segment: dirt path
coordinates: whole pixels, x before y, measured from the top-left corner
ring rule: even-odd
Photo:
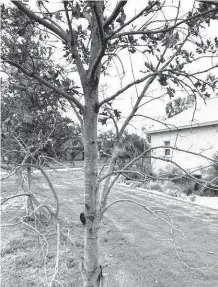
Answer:
[[[109,202],[123,198],[128,198],[144,204],[153,209],[160,209],[168,213],[176,226],[184,232],[185,238],[180,233],[176,232],[176,251],[173,244],[170,227],[164,222],[159,220],[139,206],[129,203],[122,203],[112,206],[104,217],[100,234],[101,258],[101,265],[105,264],[104,273],[108,273],[108,286],[114,287],[218,287],[218,210],[196,205],[151,193],[116,185],[109,196]],[[83,177],[81,171],[72,171],[71,173],[67,172],[49,174],[59,195],[60,203],[60,212],[64,226],[71,231],[71,236],[76,239],[76,243],[82,250],[83,240],[83,227],[79,220],[79,215],[83,208]],[[37,197],[43,202],[50,202],[51,194],[48,187],[36,177],[34,186]],[[76,270],[73,264],[68,269],[64,269],[60,273],[60,280],[65,287],[72,286],[81,287],[79,283],[75,285],[73,277]],[[21,280],[16,286],[37,286],[38,274],[30,280],[36,284],[30,285]],[[14,253],[5,254],[5,261],[12,265],[16,257]],[[2,216],[3,221],[8,219],[13,210],[8,206]],[[9,192],[6,185],[1,192],[4,198],[4,192]],[[5,237],[8,242],[13,234],[8,233]],[[17,264],[13,275],[18,274]],[[71,255],[67,253],[66,262]],[[13,261],[8,261],[12,255],[13,254]],[[14,232],[11,228],[9,232]],[[10,286],[6,284],[1,286]]]
[[[130,188],[116,185],[113,189],[108,202],[123,198],[128,198],[144,204],[151,208],[160,209],[168,213],[176,226],[184,232],[185,238],[179,233],[176,234],[176,240],[177,252],[181,258],[179,259],[171,239],[172,238],[169,226],[165,223],[160,221],[138,206],[130,203],[122,203],[115,205],[109,209],[102,223],[101,240],[101,246],[103,255],[101,261],[109,266],[103,270],[109,275],[109,286],[142,287],[148,286],[169,287],[205,287],[218,286],[218,276],[217,272],[218,264],[218,210],[179,201],[173,198],[169,198]],[[81,179],[75,178],[74,183],[77,189],[74,200],[75,211],[78,215],[82,208],[83,199],[82,194],[82,176]],[[71,209],[66,207],[70,204],[65,200],[65,211]],[[66,194],[66,198],[71,195]]]
[[[128,198],[158,209],[165,211],[170,215],[175,225],[184,232],[187,238],[183,238],[180,233],[176,235],[177,249],[181,257],[180,261],[173,247],[173,242],[169,240],[171,238],[170,229],[165,223],[155,218],[138,206],[131,204],[122,203],[115,205],[109,210],[105,220],[109,222],[110,227],[113,232],[111,238],[114,242],[112,251],[116,262],[119,262],[118,267],[119,273],[112,276],[118,284],[117,286],[167,286],[182,287],[197,286],[201,287],[218,286],[218,276],[216,270],[218,266],[218,211],[213,209],[182,202],[173,198],[171,199],[141,191],[116,185],[111,195],[111,201],[123,198]],[[182,261],[194,268],[188,268]],[[123,280],[126,281],[123,285]]]

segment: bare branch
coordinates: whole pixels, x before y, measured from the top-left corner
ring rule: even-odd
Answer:
[[[114,9],[114,10],[111,15],[107,18],[103,25],[103,28],[106,29],[117,17],[121,10],[127,3],[127,1],[119,1]]]
[[[204,70],[190,74],[190,76],[192,76],[200,74],[205,73],[215,68],[218,68],[218,64],[216,65],[215,65]]]
[[[60,25],[59,25],[53,20],[49,17],[45,16],[44,15],[44,19],[48,20],[49,21],[54,25],[64,34],[65,34],[65,32]]]
[[[201,183],[205,183],[206,181],[200,179],[196,179],[193,175],[189,173],[179,165],[175,162],[169,159],[165,158],[157,157],[150,155],[150,152],[153,150],[158,149],[165,148],[165,146],[160,146],[156,147],[153,147],[148,149],[142,153],[138,156],[132,159],[129,163],[124,166],[123,170],[127,170],[130,166],[144,156],[147,157],[159,159],[163,161],[170,162],[177,166],[178,167],[187,175],[197,182]],[[107,198],[114,184],[120,175],[120,173],[118,173],[114,179],[112,181],[107,189],[105,188],[104,188],[102,196],[101,203],[102,209],[105,205],[107,200]],[[196,156],[199,156],[208,160],[216,163],[216,160],[210,158],[201,154],[200,154],[182,149],[178,148],[174,146],[169,146],[171,149],[187,153],[192,154]],[[109,171],[108,169],[108,174],[110,175],[105,175],[104,178],[108,178],[107,180],[109,185],[109,177],[113,174],[113,170],[111,167]],[[149,156],[145,156],[148,154],[149,154]],[[101,179],[98,181],[101,182]]]
[[[158,74],[158,73],[162,72],[165,68],[175,57],[180,51],[182,47],[186,41],[188,35],[182,43],[180,47],[160,70],[161,71],[157,71],[158,68],[160,64],[160,60],[156,68],[156,70],[152,75],[147,82],[144,87],[133,108],[131,112],[125,121],[121,128],[117,137],[117,140],[121,137],[126,128],[130,121],[134,116],[134,115],[137,111],[140,103],[144,96],[144,95],[150,86],[150,85],[154,80]],[[111,184],[109,177],[107,178],[103,189],[101,201],[101,206],[104,207],[107,201],[107,198],[109,194],[111,189],[118,178],[119,174],[112,180]],[[108,174],[112,172],[115,164],[115,159],[116,158],[112,157],[112,160],[108,170]],[[162,58],[165,53],[166,53],[166,49],[165,49],[162,55]],[[129,89],[128,85],[124,88]],[[119,94],[123,89],[117,93]],[[131,83],[135,85],[135,82]],[[108,99],[104,100],[107,101]]]
[[[177,14],[176,15],[174,24],[176,24],[178,20],[180,10],[181,2],[180,0],[179,1],[177,9]]]
[[[152,210],[145,205],[133,200],[129,199],[119,199],[121,200],[117,200],[111,203],[107,206],[105,208],[103,212],[104,213],[112,206],[118,203],[124,202],[128,203],[132,203],[142,207],[147,211],[153,215],[157,218],[163,221],[169,225],[173,230],[178,232],[184,235],[183,231],[182,231],[175,226],[174,225],[171,219],[169,221],[162,217],[157,214],[159,212],[161,212],[165,214],[169,218],[168,214],[163,211],[159,210]]]
[[[94,78],[94,76],[95,72],[99,65],[101,60],[104,55],[104,52],[106,48],[106,44],[105,39],[103,27],[101,19],[99,16],[99,14],[101,15],[98,10],[102,9],[101,8],[99,4],[100,3],[96,3],[92,5],[94,11],[98,26],[99,37],[100,45],[100,49],[93,63],[89,69],[88,76],[87,75],[88,80],[90,80]]]
[[[10,196],[2,200],[1,205],[2,205],[9,200],[17,197],[23,196],[27,196],[27,197],[32,195],[28,193],[21,193],[23,194],[18,194]]]
[[[214,177],[211,181],[207,182],[205,182],[205,184],[199,192],[200,193],[197,193],[201,195],[204,191],[205,189],[208,185],[212,185],[214,181],[216,181],[218,178],[218,176]],[[214,184],[216,185],[214,186],[216,190],[217,189],[218,191],[218,185]],[[208,189],[210,189],[209,187]]]
[[[15,167],[13,170],[13,171],[10,170],[12,169],[8,167],[6,169],[10,171],[12,172],[11,173],[7,174],[8,175],[2,178],[1,177],[1,181],[4,181],[5,180],[14,174],[19,167]],[[5,167],[1,165],[1,168],[5,168]]]
[[[44,170],[40,165],[28,164],[20,164],[22,165],[18,165],[24,167],[30,167],[35,168],[39,170],[40,170],[43,175],[48,183],[49,186],[54,196],[56,203],[56,208],[55,217],[57,217],[59,212],[59,200],[56,192],[54,187],[47,174]],[[31,194],[31,196],[34,196],[34,194]]]
[[[170,131],[174,130],[178,130],[178,127],[172,124],[167,124],[164,122],[160,120],[155,119],[151,117],[141,114],[134,114],[134,117],[139,116],[139,117],[143,117],[151,120],[162,124],[166,126]]]
[[[76,109],[76,108],[72,102],[70,102],[70,104],[74,111],[80,123],[81,128],[83,128],[83,121],[82,117],[81,117]]]
[[[52,191],[53,194],[56,201],[56,208],[55,217],[57,218],[59,211],[59,200],[56,192],[54,187],[47,174],[41,166],[37,166],[37,167],[41,172],[47,181],[49,186]]]
[[[107,39],[113,39],[118,38],[123,36],[132,35],[140,35],[144,34],[145,35],[149,35],[161,33],[169,32],[171,31],[182,24],[188,21],[196,19],[202,16],[204,16],[208,14],[213,12],[217,12],[218,10],[218,6],[207,11],[197,14],[186,19],[184,19],[178,22],[170,27],[161,29],[150,30],[136,31],[130,31],[119,33],[118,34],[111,36],[113,37],[108,36]]]
[[[98,183],[100,184],[104,179],[114,174],[122,174],[131,173],[137,175],[144,176],[146,175],[142,173],[137,171],[127,170],[123,169],[121,170],[115,170],[112,172],[107,174],[99,179]]]
[[[148,75],[147,75],[144,77],[130,83],[116,93],[110,97],[107,98],[103,100],[99,103],[99,107],[108,102],[109,102],[113,100],[121,94],[123,93],[131,87],[135,85],[139,84],[146,80],[155,74],[158,74],[156,73],[152,73]]]
[[[149,88],[151,83],[153,82],[156,77],[158,73],[157,71],[156,73],[154,73],[152,77],[150,77],[142,91],[135,104],[131,112],[127,118],[126,119],[123,125],[120,130],[118,137],[120,137],[123,133],[125,129],[136,112],[137,112],[138,108],[139,105],[141,101],[144,96],[144,95]]]
[[[73,45],[74,45],[73,32],[73,31],[69,15],[67,7],[67,2],[63,1],[65,2],[63,2],[66,16],[69,29],[69,34],[70,38],[68,42],[69,42],[70,46]]]
[[[86,72],[85,70],[82,62],[80,56],[76,47],[76,43],[74,39],[74,30],[72,29],[71,20],[70,22],[69,12],[67,6],[67,2],[63,1],[66,16],[69,29],[69,33],[67,35],[67,43],[75,60],[76,65],[81,79],[82,84],[83,82],[83,81],[86,76]]]
[[[145,85],[132,110],[130,114],[126,119],[123,125],[120,130],[119,134],[119,138],[121,136],[127,126],[134,115],[137,111],[140,103],[146,92],[149,88],[151,84],[154,80],[158,74],[162,73],[164,70],[180,52],[183,46],[187,40],[189,36],[189,33],[188,33],[178,49],[177,50],[167,62],[161,67],[159,71],[158,70],[159,67],[161,62],[162,57],[163,57],[167,50],[167,46],[164,50],[154,72]]]
[[[144,12],[153,8],[158,2],[159,1],[156,1],[152,3],[151,4],[149,7],[146,7],[142,10],[136,15],[132,18],[119,28],[116,30],[111,34],[110,33],[110,38],[114,37],[112,36],[120,32],[123,28],[127,26],[140,17]]]
[[[159,157],[157,156],[149,155],[149,158],[152,158],[167,162],[169,162],[173,164],[179,168],[181,170],[188,176],[190,177],[197,182],[205,182],[204,180],[198,179],[191,174],[189,173],[178,164],[174,161],[168,158]]]

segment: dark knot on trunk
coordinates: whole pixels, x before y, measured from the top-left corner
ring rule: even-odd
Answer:
[[[80,216],[80,221],[81,221],[84,226],[86,222],[86,218],[84,213],[81,213]]]

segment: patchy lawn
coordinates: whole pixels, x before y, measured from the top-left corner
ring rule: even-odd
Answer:
[[[184,232],[185,237],[180,233],[176,232],[176,250],[171,239],[172,235],[170,228],[165,222],[159,220],[138,206],[130,203],[121,203],[111,207],[103,220],[100,234],[101,256],[101,263],[104,267],[104,273],[108,273],[108,286],[113,287],[123,286],[128,287],[205,287],[218,286],[218,210],[200,206],[153,194],[116,185],[112,191],[109,200],[113,201],[122,198],[128,198],[145,204],[153,209],[160,209],[168,213],[176,226]],[[2,264],[2,281],[1,286],[12,287],[46,286],[46,280],[49,284],[55,269],[57,238],[55,226],[48,225],[46,221],[37,224],[40,235],[31,227],[36,226],[34,222],[27,222],[17,225],[2,227],[2,244],[1,248]],[[64,231],[69,233],[74,240],[79,250],[83,250],[83,227],[79,220],[79,215],[83,208],[83,181],[82,171],[74,171],[50,172],[49,176],[52,180],[59,196],[60,202],[60,214]],[[67,243],[61,238],[59,267],[54,286],[82,286],[77,259]],[[2,208],[2,225],[17,222],[21,216],[25,216],[25,200],[22,196],[5,203]],[[41,174],[34,174],[33,186],[36,196],[41,202],[54,204],[51,193]],[[12,178],[2,183],[2,199],[16,193],[16,178]]]

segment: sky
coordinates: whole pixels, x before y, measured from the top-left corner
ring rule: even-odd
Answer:
[[[169,97],[164,94],[164,90],[162,90],[156,85],[152,85],[152,87],[146,95],[145,101],[150,103],[144,105],[139,112],[151,117],[163,119],[165,115],[165,104],[169,101]],[[122,79],[122,86],[134,80],[134,78],[142,77],[144,75],[138,71],[143,68],[144,56],[142,57],[140,53],[131,54],[127,52],[119,54],[125,69],[125,75]],[[144,86],[139,84],[137,87],[133,87],[116,100],[113,104],[113,107],[121,110],[123,119],[120,120],[120,125],[131,110],[133,103]],[[118,75],[122,73],[122,68],[118,60],[116,63],[116,68],[110,69],[110,77],[104,78],[100,84],[104,87],[106,95],[113,95],[121,86],[121,81]],[[125,10],[128,19],[132,17],[142,9],[142,3],[146,4],[147,0],[142,1],[128,0]],[[143,126],[151,126],[151,122],[142,118],[137,117],[128,128],[130,132],[136,132],[140,134]],[[169,6],[166,11],[166,17],[175,15],[176,9],[170,6],[178,4],[178,0],[167,0],[166,3]],[[194,0],[181,0],[181,12],[184,13],[192,8]],[[212,37],[216,35],[217,28],[215,27],[215,23],[211,23],[213,24],[205,31],[205,35]],[[62,4],[60,0],[50,0],[51,5],[50,9],[54,11],[59,10]],[[61,50],[57,48],[55,58],[58,58],[60,63],[63,63]],[[112,11],[117,1],[111,1],[111,5],[107,8],[109,13]],[[111,123],[108,123],[107,127],[103,126],[102,128],[100,125],[100,130],[111,129],[112,127]],[[29,0],[30,6],[35,8],[36,1]],[[72,112],[66,114],[76,121],[76,119]],[[195,65],[191,68],[199,71],[199,65]],[[77,75],[73,73],[69,76],[76,80]],[[183,96],[185,93],[177,91],[177,96]],[[160,97],[160,99],[155,101],[151,101],[151,98]],[[209,64],[208,60],[203,63],[204,67]],[[10,0],[3,0],[4,4]],[[216,70],[216,74],[218,77],[218,73]]]

